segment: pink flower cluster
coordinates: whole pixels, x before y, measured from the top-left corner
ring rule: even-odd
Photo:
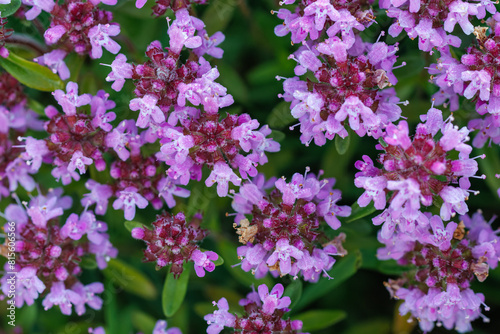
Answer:
[[[85,305],[97,310],[102,307],[102,299],[95,294],[103,292],[104,288],[103,283],[95,282],[84,286],[77,277],[83,272],[80,263],[83,258],[94,257],[99,268],[103,269],[107,267],[107,263],[111,257],[116,257],[117,251],[109,241],[106,222],[97,221],[92,211],[84,211],[80,216],[74,213],[70,214],[65,223],[60,227],[59,218],[72,204],[71,198],[62,195],[62,189],[56,189],[51,191],[45,196],[41,194],[32,198],[30,202],[16,205],[10,204],[2,215],[8,222],[14,222],[16,237],[15,245],[16,253],[16,261],[14,271],[7,262],[4,269],[8,272],[16,271],[16,292],[15,299],[16,307],[20,307],[25,304],[30,305],[43,294],[45,295],[42,304],[46,310],[55,305],[59,306],[63,314],[69,315],[73,305],[77,314],[82,315],[85,311]],[[2,293],[8,296],[10,284],[8,282],[9,275],[5,275],[0,279]],[[12,223],[7,223],[4,228],[8,230]]]
[[[223,51],[216,46],[225,39],[220,32],[211,37],[205,36],[204,22],[188,14],[188,9],[182,8],[175,12],[176,18],[169,27],[170,45],[167,52],[163,51],[159,41],[152,42],[145,53],[149,59],[146,63],[139,65],[128,64],[124,55],[119,54],[111,65],[112,71],[106,80],[114,81],[112,88],[120,91],[126,79],[132,79],[136,87],[135,92],[137,98],[130,100],[130,109],[140,111],[135,125],[146,130],[142,133],[146,141],[151,143],[160,140],[161,148],[155,157],[168,165],[166,184],[176,184],[187,185],[190,179],[201,180],[201,171],[203,166],[211,168],[211,173],[205,181],[207,187],[217,183],[217,194],[222,197],[228,195],[229,181],[239,187],[243,178],[254,177],[257,173],[256,166],[267,162],[266,152],[277,152],[280,144],[267,137],[272,131],[266,126],[260,127],[260,123],[246,114],[221,116],[218,109],[231,105],[233,101],[226,88],[215,81],[219,76],[218,68],[212,68],[209,62],[202,57],[206,54],[220,58]],[[193,50],[185,64],[181,64],[181,52],[185,48]]]
[[[340,191],[332,189],[336,180],[330,179],[320,180],[312,174],[303,175],[296,173],[288,184],[284,178],[266,181],[262,175],[258,175],[252,183],[244,183],[234,197],[232,206],[237,213],[234,226],[240,236],[239,241],[245,245],[240,246],[237,251],[239,256],[242,260],[241,266],[244,271],[252,271],[257,278],[265,276],[268,271],[277,276],[291,275],[297,277],[300,273],[306,281],[316,282],[323,273],[328,276],[327,271],[331,269],[335,262],[334,255],[344,256],[347,252],[342,248],[342,243],[345,238],[345,234],[341,234],[333,240],[329,240],[320,229],[322,221],[326,221],[331,228],[337,230],[341,224],[337,216],[345,217],[350,215],[352,209],[347,206],[340,206],[336,203],[341,199]],[[265,189],[272,187],[276,187],[268,194]],[[252,217],[247,220],[246,215]]]
[[[199,227],[202,219],[201,215],[196,215],[188,225],[185,215],[181,212],[173,216],[167,212],[162,215],[158,215],[156,221],[152,223],[153,231],[145,227],[141,228],[137,227],[132,230],[132,237],[143,240],[147,243],[147,247],[144,251],[144,262],[156,262],[158,268],[164,267],[170,265],[169,271],[177,278],[183,271],[183,264],[192,261],[197,275],[200,277],[205,277],[205,270],[211,272],[216,268],[213,262],[219,258],[215,252],[209,251],[202,252],[198,244],[207,236],[208,231]]]
[[[283,319],[284,314],[289,311],[288,307],[292,303],[288,296],[283,297],[284,289],[283,285],[279,284],[275,285],[270,292],[268,287],[264,283],[258,287],[258,292],[254,291],[248,294],[245,298],[240,300],[239,305],[244,307],[245,312],[241,315],[235,315],[229,312],[229,305],[226,298],[222,298],[217,302],[213,301],[213,305],[219,309],[204,317],[208,324],[207,334],[218,334],[226,327],[231,328],[238,332],[245,333],[274,333],[307,334],[300,332],[302,325],[302,321],[298,320]]]
[[[286,101],[291,103],[291,114],[300,121],[301,141],[307,145],[313,140],[318,145],[324,145],[327,139],[332,139],[337,135],[343,138],[347,137],[349,128],[360,136],[368,135],[378,138],[389,123],[399,119],[401,112],[395,90],[387,87],[398,83],[392,72],[396,58],[397,45],[389,46],[383,42],[369,43],[363,42],[358,33],[374,22],[371,8],[367,9],[364,1],[340,1],[319,0],[315,1],[300,1],[294,12],[283,8],[278,11],[277,16],[285,22],[275,28],[275,32],[279,37],[291,33],[291,42],[303,44],[290,58],[296,61],[295,73],[297,77],[288,78],[283,82],[284,94],[280,96]],[[310,71],[316,81],[299,78]],[[285,1],[280,4],[290,4],[296,1]]]

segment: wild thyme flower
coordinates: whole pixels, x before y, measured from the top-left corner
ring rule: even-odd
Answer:
[[[7,23],[7,19],[2,17],[0,17],[0,57],[5,58],[9,57],[9,52],[7,48],[5,48],[5,40],[12,34],[13,30],[5,27]]]
[[[18,271],[15,302],[17,307],[21,307],[25,303],[30,305],[43,294],[46,293],[42,303],[46,310],[55,305],[59,306],[63,314],[69,315],[73,304],[77,314],[82,315],[85,311],[85,304],[95,309],[100,309],[102,305],[102,300],[94,294],[103,292],[103,285],[97,282],[84,286],[77,278],[82,272],[80,265],[82,258],[94,254],[99,269],[104,269],[111,256],[116,258],[117,250],[110,244],[106,223],[97,221],[92,211],[86,211],[79,215],[72,213],[61,227],[59,217],[63,214],[63,210],[71,208],[71,199],[65,196],[61,197],[60,189],[50,191],[46,196],[40,194],[28,203],[23,203],[26,208],[12,204],[7,207],[4,215],[8,222],[12,221],[16,223],[16,273]],[[2,291],[6,296],[9,292],[8,275],[4,275],[0,281]],[[6,271],[12,271],[8,266],[6,262]]]
[[[291,102],[291,112],[293,117],[299,120],[302,143],[309,145],[313,140],[318,145],[324,145],[327,139],[332,139],[337,135],[346,138],[349,127],[360,136],[368,135],[378,138],[386,125],[400,117],[401,111],[398,105],[399,100],[393,89],[383,89],[398,82],[392,72],[396,58],[397,45],[391,46],[378,41],[374,44],[364,43],[356,33],[363,30],[374,21],[369,1],[339,1],[319,0],[317,1],[300,1],[293,14],[286,9],[280,9],[277,13],[278,17],[284,20],[284,25],[276,27],[275,32],[278,36],[283,36],[292,31],[292,43],[299,42],[303,44],[290,58],[296,61],[295,74],[300,77],[310,71],[316,80],[302,80],[297,77],[288,78],[283,82],[284,94],[280,95],[285,101]],[[284,4],[294,3],[290,1]]]
[[[229,313],[229,306],[226,299],[222,298],[217,302],[212,303],[220,309],[204,317],[208,324],[207,334],[218,334],[226,327],[234,329],[235,332],[248,334],[253,333],[268,333],[307,334],[300,332],[302,325],[302,321],[298,320],[283,319],[284,314],[289,311],[288,307],[292,303],[289,297],[283,297],[284,288],[282,284],[276,284],[269,293],[269,287],[263,284],[258,287],[258,292],[254,291],[248,294],[246,298],[240,300],[239,304],[244,307],[245,312],[241,315],[236,315]]]
[[[394,258],[402,265],[406,265],[413,269],[408,270],[402,278],[385,283],[392,296],[404,300],[400,307],[400,313],[403,315],[409,312],[412,318],[418,319],[421,329],[430,332],[436,323],[448,329],[455,329],[461,333],[472,330],[470,322],[482,316],[485,321],[489,320],[481,314],[481,304],[487,312],[489,308],[484,304],[484,294],[476,293],[469,286],[475,276],[481,283],[487,278],[489,267],[495,268],[498,264],[499,238],[490,226],[491,222],[487,223],[479,211],[472,216],[462,216],[463,221],[458,224],[454,222],[449,222],[445,225],[438,216],[430,217],[430,227],[418,226],[412,235],[405,233],[398,228],[396,234],[390,239],[378,238],[387,246],[379,250],[378,255],[381,259]]]
[[[155,5],[152,7],[153,15],[157,16],[161,16],[165,14],[168,9],[172,9],[174,12],[182,9],[189,8],[193,4],[205,4],[208,0],[155,0]],[[147,0],[136,0],[135,4],[137,8],[142,8],[146,4]]]
[[[214,252],[210,251],[201,252],[198,244],[208,235],[208,231],[199,227],[202,217],[198,214],[188,223],[183,213],[181,212],[174,216],[168,213],[158,215],[156,221],[152,223],[153,229],[151,230],[145,227],[141,228],[134,228],[132,231],[132,237],[145,241],[148,247],[144,250],[144,262],[156,262],[157,268],[161,268],[169,265],[171,273],[177,278],[183,271],[183,264],[192,261],[197,275],[202,278],[205,274],[205,270],[210,272],[215,269],[214,261],[218,259],[218,255]]]
[[[494,1],[486,0],[477,1],[477,0],[468,1],[456,0],[408,0],[404,1],[382,0],[379,3],[381,8],[387,9],[387,15],[395,20],[394,24],[389,28],[389,34],[394,37],[398,36],[404,29],[408,35],[412,39],[419,37],[419,49],[425,51],[430,51],[434,48],[441,48],[450,45],[456,47],[460,45],[461,41],[459,37],[446,33],[452,33],[457,23],[465,34],[470,35],[475,29],[470,21],[474,16],[482,20],[486,15],[486,10],[492,14],[496,12]]]
[[[47,44],[67,52],[75,52],[80,55],[89,54],[91,58],[96,59],[101,58],[102,54],[102,47],[113,54],[117,54],[120,49],[119,44],[110,38],[119,34],[120,28],[117,23],[112,23],[112,13],[98,8],[98,1],[91,1],[71,0],[46,6],[52,2],[37,2],[34,8],[40,8],[50,12],[51,16],[51,21],[50,26],[44,34],[45,40]],[[36,7],[38,3],[41,7]],[[33,15],[29,15],[31,19]]]
[[[182,333],[179,328],[175,327],[167,329],[167,321],[163,320],[158,320],[155,325],[154,330],[153,328],[152,334],[182,334]],[[94,334],[106,334],[106,333],[103,327],[98,327],[96,328],[89,328],[89,333]],[[137,333],[140,334],[142,333]]]
[[[258,175],[253,183],[244,183],[240,188],[239,193],[234,194],[233,207],[237,212],[234,226],[240,236],[239,241],[245,245],[238,248],[238,255],[242,260],[241,266],[244,271],[252,271],[258,278],[263,277],[269,270],[273,274],[298,276],[300,274],[308,281],[317,281],[321,275],[331,269],[335,262],[334,255],[344,256],[346,252],[341,245],[346,235],[341,234],[333,240],[329,240],[321,229],[320,222],[325,221],[332,229],[339,229],[340,223],[337,216],[350,216],[350,207],[336,205],[340,198],[340,191],[332,189],[335,179],[328,179],[321,181],[315,176],[311,174],[300,175],[295,173],[290,183],[286,183],[284,177],[274,182],[275,187],[268,196],[263,188],[272,184],[266,184],[262,175]]]
[[[457,213],[464,214],[469,210],[465,202],[469,197],[470,177],[474,177],[478,169],[477,161],[468,157],[472,148],[465,143],[468,139],[469,130],[465,127],[460,129],[452,124],[452,116],[443,121],[441,110],[431,108],[426,115],[421,116],[422,123],[418,124],[415,136],[410,139],[407,121],[400,121],[398,126],[391,124],[386,128],[386,132],[377,148],[383,151],[378,160],[383,167],[379,169],[375,167],[372,160],[368,156],[363,156],[363,161],[359,161],[354,165],[361,171],[356,174],[355,185],[366,190],[357,201],[360,206],[365,208],[373,199],[376,209],[385,209],[383,213],[372,220],[377,225],[385,223],[382,229],[384,238],[389,238],[396,225],[410,233],[419,225],[428,226],[428,220],[420,210],[421,205],[427,206],[442,201],[440,214],[443,219],[448,220]],[[449,158],[452,151],[458,151],[458,159]],[[442,137],[435,138],[439,131]],[[386,210],[386,202],[390,204]],[[388,193],[390,197],[386,200]]]

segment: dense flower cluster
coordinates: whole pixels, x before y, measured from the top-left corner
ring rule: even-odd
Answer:
[[[207,236],[208,231],[200,228],[202,217],[198,214],[187,224],[184,213],[179,213],[174,216],[168,213],[157,216],[157,220],[152,223],[153,231],[145,227],[141,228],[137,227],[132,230],[132,236],[137,239],[140,239],[146,242],[147,247],[144,251],[144,262],[156,262],[158,268],[170,265],[170,272],[173,273],[174,277],[178,277],[183,272],[183,264],[192,261],[197,275],[202,278],[205,274],[205,270],[211,272],[215,269],[214,261],[218,260],[218,256],[215,252],[209,251],[202,252],[198,244]]]
[[[447,49],[442,50],[438,63],[431,66],[429,72],[432,76],[432,80],[440,89],[434,96],[438,104],[449,102],[451,111],[459,109],[459,95],[475,103],[476,111],[484,117],[471,120],[468,125],[469,130],[479,130],[472,143],[474,147],[483,147],[486,142],[500,144],[500,83],[499,68],[496,60],[500,54],[500,16],[497,12],[488,22],[491,28],[483,27],[476,27],[474,31],[476,38],[475,43],[468,47],[465,53],[460,60],[455,59]]]
[[[31,175],[38,171],[37,162],[33,163],[24,159],[20,145],[16,145],[24,136],[28,130],[39,130],[43,129],[43,122],[38,119],[38,115],[26,106],[27,100],[18,81],[5,72],[0,75],[0,164],[0,199],[3,197],[8,197],[10,193],[16,191],[19,184],[28,191],[34,190],[36,184]]]
[[[290,103],[292,116],[300,121],[301,141],[308,146],[313,139],[317,145],[324,145],[327,139],[332,139],[337,135],[343,138],[347,137],[349,128],[361,136],[368,135],[378,138],[386,125],[400,118],[401,111],[394,89],[383,89],[398,82],[392,72],[396,58],[397,45],[390,46],[382,42],[366,43],[355,33],[362,31],[375,21],[368,1],[301,1],[293,13],[286,9],[280,9],[277,13],[278,17],[284,20],[283,25],[277,26],[275,32],[279,37],[291,32],[292,43],[302,42],[303,46],[289,57],[298,62],[294,73],[300,77],[309,71],[314,75],[316,82],[306,79],[302,80],[297,77],[288,78],[283,82],[284,94],[280,96]],[[326,30],[326,39],[320,38]],[[283,1],[285,5],[295,1]]]
[[[174,12],[184,8],[187,8],[191,6],[191,4],[205,4],[208,0],[155,0],[155,4],[152,8],[153,14],[158,16],[164,15],[168,9],[172,9]],[[136,8],[142,8],[146,4],[147,0],[136,0]]]
[[[84,286],[77,278],[82,271],[80,264],[82,258],[91,255],[95,256],[99,268],[104,269],[111,257],[116,257],[118,251],[109,243],[106,223],[97,220],[91,211],[85,211],[80,216],[74,213],[70,214],[65,223],[61,227],[59,218],[65,210],[71,208],[72,199],[62,195],[61,189],[51,190],[46,196],[40,194],[24,204],[26,208],[20,205],[10,204],[2,215],[8,222],[3,229],[7,231],[13,231],[10,227],[14,226],[16,237],[15,246],[16,254],[15,269],[7,262],[4,269],[8,272],[17,272],[15,302],[17,307],[21,307],[25,303],[30,306],[41,294],[46,293],[42,303],[46,310],[55,305],[59,306],[63,314],[69,315],[73,304],[77,314],[82,315],[85,311],[85,304],[94,309],[100,309],[103,301],[95,294],[103,292],[103,284],[98,281]],[[1,288],[4,295],[8,295],[10,285],[8,281],[9,275],[4,275],[1,280]]]
[[[207,54],[218,58],[222,57],[222,50],[216,47],[223,39],[223,34],[217,33],[211,37],[205,36],[204,24],[201,20],[189,15],[187,9],[183,8],[175,12],[176,18],[170,26],[168,32],[170,38],[168,52],[163,51],[160,42],[156,41],[150,44],[146,52],[149,59],[146,63],[139,65],[132,65],[126,62],[126,57],[119,54],[111,65],[112,71],[106,80],[114,81],[112,88],[120,91],[126,79],[132,79],[136,87],[134,91],[137,97],[130,101],[130,109],[140,111],[135,126],[146,129],[144,139],[150,143],[160,139],[161,149],[156,155],[157,159],[166,163],[169,167],[167,184],[188,184],[190,179],[200,180],[202,167],[206,166],[213,170],[205,182],[208,187],[217,182],[217,194],[222,197],[227,195],[229,182],[237,185],[241,185],[241,177],[246,178],[257,174],[256,166],[267,162],[266,152],[274,152],[279,150],[279,144],[267,137],[272,131],[266,126],[259,128],[259,123],[246,114],[220,116],[219,109],[233,104],[233,97],[228,94],[226,88],[215,82],[219,75],[217,68],[212,68],[203,56]],[[181,64],[181,52],[185,47],[192,50],[185,64]],[[188,105],[204,107],[202,110]],[[235,170],[239,171],[240,176],[236,175]],[[242,151],[249,154],[243,156]]]
[[[385,152],[378,157],[383,169],[376,168],[369,156],[363,156],[363,161],[356,162],[356,167],[361,171],[356,174],[355,185],[366,190],[358,200],[360,207],[366,207],[372,200],[376,209],[385,209],[383,213],[372,220],[377,225],[384,223],[382,233],[384,238],[390,238],[397,224],[404,231],[411,233],[418,225],[425,226],[429,224],[428,218],[421,212],[421,205],[428,206],[438,202],[442,203],[440,211],[441,218],[448,220],[457,213],[464,214],[469,210],[465,202],[468,198],[470,185],[469,177],[474,177],[478,169],[476,160],[469,157],[472,147],[464,143],[468,140],[469,130],[465,127],[460,129],[452,124],[453,117],[444,120],[440,110],[431,108],[426,115],[420,116],[423,122],[418,125],[413,140],[409,136],[408,123],[402,120],[397,126],[392,124],[386,128],[386,132],[377,148]],[[458,159],[451,159],[450,154],[454,151],[458,152]],[[440,131],[441,135],[439,139],[435,138]],[[387,201],[389,205],[386,209]]]
[[[264,284],[258,286],[258,292],[254,291],[248,294],[244,299],[240,300],[239,304],[244,307],[245,313],[241,315],[236,315],[229,313],[229,305],[226,298],[222,298],[217,302],[212,303],[219,308],[213,314],[209,314],[204,317],[208,324],[207,334],[219,334],[225,327],[234,328],[235,332],[247,334],[258,333],[307,334],[299,332],[302,328],[302,321],[298,320],[283,319],[284,314],[289,311],[288,306],[290,306],[291,301],[289,297],[283,297],[284,287],[280,284],[276,284],[270,292],[268,287]]]
[[[419,36],[419,49],[425,51],[430,51],[434,48],[440,48],[450,45],[456,47],[460,46],[461,41],[459,37],[446,33],[452,33],[457,23],[465,34],[469,35],[474,31],[474,27],[470,20],[474,17],[482,19],[486,16],[486,12],[493,14],[496,12],[495,1],[487,0],[405,0],[401,1],[389,0],[380,0],[379,4],[381,8],[387,9],[387,16],[395,19],[395,21],[389,29],[389,35],[396,37],[405,29],[409,37],[413,39]]]
[[[11,29],[6,28],[5,26],[7,23],[7,19],[2,17],[0,17],[0,57],[6,58],[9,56],[9,52],[7,48],[5,48],[5,40],[12,34],[13,30]]]
[[[496,268],[498,263],[500,253],[499,238],[496,233],[484,219],[481,213],[477,212],[472,217],[462,216],[463,221],[458,224],[450,221],[445,226],[442,220],[437,216],[430,217],[430,227],[418,227],[415,232],[411,235],[400,230],[396,233],[401,233],[400,238],[389,243],[381,238],[382,242],[386,243],[386,247],[378,251],[380,258],[394,258],[402,265],[413,264],[416,268],[397,280],[390,280],[385,284],[393,297],[404,300],[399,309],[402,314],[410,313],[412,318],[418,319],[420,327],[423,331],[431,331],[435,324],[442,325],[448,329],[455,329],[461,333],[472,330],[470,322],[480,317],[487,321],[489,320],[482,314],[481,305],[486,311],[490,310],[484,303],[484,294],[474,292],[469,286],[475,275],[481,283],[487,278],[489,267]]]
[[[153,328],[152,334],[182,334],[182,333],[179,328],[174,327],[172,328],[167,329],[167,321],[163,320],[158,320],[155,325],[154,330]],[[98,327],[93,329],[89,327],[89,333],[94,334],[106,334],[106,333],[103,327]]]
[[[325,235],[320,224],[323,220],[333,229],[339,229],[340,223],[337,216],[345,217],[350,215],[351,211],[350,207],[336,205],[341,198],[340,190],[333,190],[335,179],[320,180],[312,174],[303,175],[295,173],[289,183],[283,178],[265,182],[263,175],[258,175],[253,182],[243,184],[235,195],[232,206],[237,212],[234,226],[237,230],[240,242],[245,245],[238,248],[238,255],[242,260],[242,269],[246,271],[252,271],[257,278],[263,277],[269,270],[273,274],[298,276],[300,274],[308,281],[317,281],[321,275],[331,269],[335,262],[334,255],[344,256],[347,252],[342,248],[342,243],[345,238],[345,234],[341,234],[330,242]],[[275,188],[268,195],[265,190],[274,184]],[[244,215],[251,215],[251,219],[246,219]]]

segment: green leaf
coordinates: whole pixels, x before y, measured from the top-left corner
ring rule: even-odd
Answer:
[[[267,119],[267,124],[272,128],[280,129],[285,127],[295,121],[295,118],[291,115],[290,106],[290,102],[282,101],[275,106],[270,113]]]
[[[312,310],[300,314],[291,318],[294,320],[301,320],[303,324],[302,331],[314,331],[323,329],[327,328],[340,321],[347,317],[347,312],[340,310]]]
[[[12,1],[8,4],[1,4],[0,7],[0,17],[7,17],[13,14],[18,10],[21,5],[21,0],[10,0]]]
[[[141,223],[134,221],[125,221],[124,224],[126,229],[130,232],[131,232],[133,228],[138,228],[136,227],[143,228],[144,228],[144,225]]]
[[[134,310],[132,313],[132,323],[135,329],[139,330],[140,332],[147,333],[152,333],[155,326],[156,322],[154,318],[148,314],[138,310]]]
[[[293,309],[294,307],[299,301],[302,295],[303,287],[302,281],[298,279],[295,279],[285,288],[284,295],[290,297],[291,302],[290,309]]]
[[[190,272],[190,265],[184,264],[184,268],[182,274],[176,279],[172,273],[169,273],[166,278],[162,294],[162,305],[163,311],[166,317],[170,317],[174,315],[178,310],[182,304],[186,295]]]
[[[272,131],[269,137],[273,139],[274,141],[278,142],[282,142],[285,138],[286,135],[282,132],[278,130],[272,130]]]
[[[347,151],[349,147],[350,143],[350,138],[351,140],[352,135],[349,135],[345,138],[343,138],[338,135],[336,136],[335,137],[335,147],[337,151],[340,155],[344,155]]]
[[[80,264],[83,268],[91,270],[97,268],[97,263],[95,259],[90,257],[84,257],[82,260],[81,264]]]
[[[403,334],[404,332],[395,331],[395,330],[391,331],[392,326],[389,320],[385,319],[371,319],[361,322],[362,323],[357,323],[350,327],[344,334],[353,334],[364,333],[377,334],[396,333]]]
[[[31,99],[28,99],[28,107],[39,115],[43,116],[47,116],[45,114],[45,106],[44,106],[39,102],[35,100]]]
[[[362,257],[360,251],[353,251],[342,259],[336,262],[332,269],[328,273],[333,279],[322,277],[316,284],[307,286],[300,301],[293,310],[295,312],[305,307],[319,298],[324,296],[337,287],[350,277],[354,275],[361,266],[362,262]]]
[[[344,223],[350,223],[365,217],[373,213],[378,210],[374,207],[373,201],[365,207],[360,207],[358,203],[356,201],[351,207],[352,211],[350,216],[345,218],[339,217],[339,220]]]
[[[16,55],[12,52],[10,52],[9,57],[5,58],[0,57],[0,65],[10,74],[23,84],[31,88],[43,91],[51,92],[59,89],[63,89],[64,87],[63,81],[54,73],[48,68],[28,60],[22,58]]]
[[[155,298],[157,294],[156,288],[150,280],[141,272],[132,266],[117,259],[111,259],[108,263],[108,267],[103,270],[104,275],[111,281],[124,290],[147,299],[151,300]]]
[[[226,26],[228,25],[233,16],[234,12],[237,5],[237,0],[213,0],[210,4],[204,13],[202,17],[203,22],[205,22],[207,29],[207,31],[210,35],[218,31],[224,31]]]
[[[479,152],[486,155],[486,159],[478,159],[479,165],[481,170],[486,176],[485,180],[492,193],[496,195],[497,191],[500,187],[500,180],[494,175],[500,173],[500,157],[498,149],[493,145],[489,148],[486,144]]]

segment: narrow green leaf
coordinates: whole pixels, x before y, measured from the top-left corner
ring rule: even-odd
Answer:
[[[284,296],[286,296],[290,297],[291,301],[290,309],[293,309],[295,305],[299,302],[302,295],[303,287],[302,281],[298,279],[291,281],[293,282],[288,285],[287,285],[284,292]]]
[[[344,319],[347,315],[346,311],[338,310],[312,310],[300,314],[291,318],[294,320],[301,320],[303,324],[302,331],[314,331],[323,329],[327,328]]]
[[[286,135],[282,131],[276,130],[272,130],[272,131],[269,137],[273,139],[274,141],[278,142],[282,142],[284,140]]]
[[[7,17],[13,14],[18,10],[21,5],[21,0],[10,0],[12,1],[8,4],[1,4],[0,7],[0,17]]]
[[[64,84],[60,78],[48,68],[28,60],[22,58],[16,55],[12,52],[10,52],[9,57],[5,58],[0,57],[0,65],[10,74],[23,84],[34,89],[51,92],[60,89],[64,89]]]
[[[81,264],[80,264],[83,268],[91,270],[97,268],[97,263],[95,259],[90,257],[84,257],[82,260]]]
[[[223,31],[233,17],[234,11],[237,5],[237,0],[213,0],[210,4],[204,13],[202,19],[206,24],[207,30],[210,35],[218,31]]]
[[[296,120],[291,114],[290,106],[290,102],[282,101],[275,106],[269,114],[267,119],[267,123],[271,128],[280,129],[286,127]]]
[[[392,327],[390,321],[386,319],[370,319],[359,323],[357,323],[350,327],[344,334],[353,334],[364,333],[377,334],[398,333],[402,334],[405,332],[396,331],[395,328],[392,332],[391,329]]]
[[[497,192],[500,187],[500,180],[494,175],[500,173],[500,155],[498,150],[496,146],[492,144],[492,148],[485,145],[479,152],[486,155],[486,159],[478,159],[479,165],[481,170],[486,176],[486,183],[494,195],[498,193]]]
[[[162,303],[163,311],[166,317],[170,317],[174,315],[178,310],[182,304],[184,300],[186,293],[189,279],[190,271],[190,265],[185,265],[182,274],[176,279],[172,273],[169,273],[166,278],[162,294]]]
[[[136,227],[143,228],[144,228],[144,225],[141,223],[134,221],[125,221],[124,224],[126,229],[130,232],[131,232],[133,228],[138,228]]]
[[[349,147],[350,143],[350,138],[351,140],[352,135],[349,135],[345,138],[343,138],[337,135],[336,137],[335,135],[335,147],[337,151],[340,155],[344,155],[347,151]]]
[[[338,261],[328,273],[333,279],[322,277],[316,284],[307,286],[304,291],[301,299],[293,310],[295,312],[305,307],[317,299],[326,295],[330,291],[334,289],[356,273],[361,266],[362,262],[362,257],[360,251],[354,251]]]
[[[103,270],[104,275],[111,281],[124,290],[147,299],[153,299],[156,297],[157,293],[156,289],[152,282],[141,272],[132,266],[117,259],[111,259],[108,263],[108,267]]]
[[[372,202],[365,207],[360,207],[358,203],[356,201],[351,207],[352,211],[350,216],[345,218],[339,217],[340,221],[346,223],[350,223],[365,217],[375,212],[376,210],[374,206],[373,202]]]
[[[35,100],[31,99],[28,99],[28,107],[39,115],[43,116],[47,116],[45,114],[45,106],[44,106],[39,102]]]
[[[156,322],[154,318],[148,314],[138,310],[134,310],[132,313],[132,323],[135,329],[139,330],[140,332],[147,333],[152,333],[155,326]]]

